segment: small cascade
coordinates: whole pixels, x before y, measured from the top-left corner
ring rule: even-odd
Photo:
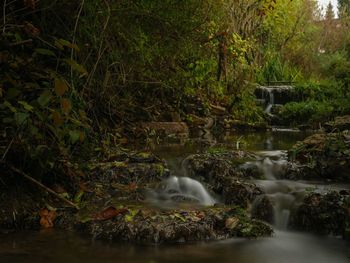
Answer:
[[[282,230],[287,229],[291,212],[291,210],[295,201],[295,197],[291,194],[280,193],[276,193],[271,195],[266,195],[273,201],[274,205],[274,223],[277,229],[281,229]]]
[[[269,114],[272,114],[274,106],[281,105],[283,105],[291,101],[295,101],[296,97],[293,91],[294,87],[291,85],[277,85],[273,86],[259,86],[256,88],[255,95],[257,99],[257,103],[258,102],[264,107],[264,111]]]
[[[264,177],[264,180],[257,180],[254,182],[264,190],[266,196],[270,201],[273,207],[273,222],[276,228],[282,230],[287,228],[291,211],[296,201],[295,191],[297,191],[295,187],[291,187],[288,181],[279,180],[278,178],[283,171],[284,168],[287,163],[287,154],[283,151],[263,151],[258,153],[261,158],[254,162],[249,162],[243,165],[243,168],[255,166],[256,169],[260,170]],[[254,206],[258,206],[260,201],[265,200],[262,198],[258,198],[254,204]]]
[[[259,171],[259,172],[265,179],[270,180],[276,180],[283,171],[287,163],[287,153],[284,151],[262,151],[258,153],[260,157],[259,159],[255,161],[251,161],[244,164],[240,167],[242,170],[251,169]]]
[[[271,110],[275,103],[274,94],[272,89],[266,89],[266,91],[268,95],[268,101],[267,106],[264,111],[269,114],[271,114]]]
[[[177,206],[181,204],[189,204],[205,206],[212,206],[217,202],[209,193],[202,184],[198,181],[189,177],[184,177],[172,176],[165,180],[158,189],[149,192],[147,200],[152,204],[163,207],[173,207]]]

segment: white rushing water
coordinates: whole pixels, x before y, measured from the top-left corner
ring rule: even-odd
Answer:
[[[284,169],[287,164],[287,153],[284,151],[274,150],[272,151],[261,151],[256,153],[261,157],[253,162],[248,162],[241,167],[244,169],[254,167],[259,170],[263,174],[264,180],[256,180],[255,183],[263,189],[267,198],[271,201],[273,208],[274,224],[277,229],[286,229],[288,225],[291,210],[296,201],[295,191],[292,188],[287,180],[283,181],[277,179],[282,174]],[[254,202],[256,206],[261,198]]]
[[[218,202],[214,199],[200,182],[192,178],[188,177],[172,176],[167,179],[163,181],[162,185],[157,189],[149,192],[148,199],[149,202],[158,206],[167,207],[171,207],[175,206],[180,203],[190,203],[205,206],[212,206]]]
[[[273,90],[269,89],[268,89],[267,90],[269,97],[268,104],[266,108],[265,107],[265,112],[269,114],[271,113],[271,110],[274,104],[274,95]]]

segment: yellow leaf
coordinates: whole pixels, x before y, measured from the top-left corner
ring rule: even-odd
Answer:
[[[85,137],[85,133],[82,131],[80,131],[79,138],[80,142],[82,143],[84,141]]]
[[[88,73],[86,69],[80,64],[78,64],[75,60],[69,59],[64,59],[65,62],[69,65],[70,65],[72,69],[79,73],[80,73],[80,77],[83,77],[88,75]]]
[[[61,96],[65,94],[68,90],[68,86],[65,80],[60,78],[55,78],[55,91],[58,96]]]
[[[70,100],[65,98],[62,98],[61,100],[61,104],[62,112],[67,115],[68,115],[71,110],[72,106]]]
[[[60,126],[62,125],[64,121],[60,113],[56,111],[55,110],[52,114],[52,118],[55,126]]]
[[[79,114],[82,119],[85,120],[87,117],[85,111],[81,110],[79,110]]]

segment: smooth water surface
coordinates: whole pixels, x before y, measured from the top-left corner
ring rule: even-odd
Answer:
[[[235,239],[217,242],[183,245],[137,246],[95,241],[87,237],[82,237],[76,234],[56,231],[43,231],[41,232],[24,232],[0,237],[0,262],[7,263],[36,263],[40,262],[61,263],[83,263],[144,262],[149,263],[172,262],[210,263],[214,262],[251,263],[346,263],[350,261],[349,247],[341,239],[314,236],[308,234],[276,231],[275,237],[255,240]]]

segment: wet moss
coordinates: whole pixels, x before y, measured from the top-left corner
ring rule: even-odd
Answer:
[[[321,134],[317,134],[310,136],[303,141],[296,144],[289,152],[289,158],[297,164],[298,168],[292,174],[299,179],[304,179],[321,178],[336,181],[350,181],[350,133],[347,131],[339,133]],[[298,176],[298,169],[301,176]],[[302,178],[304,174],[306,178]]]

